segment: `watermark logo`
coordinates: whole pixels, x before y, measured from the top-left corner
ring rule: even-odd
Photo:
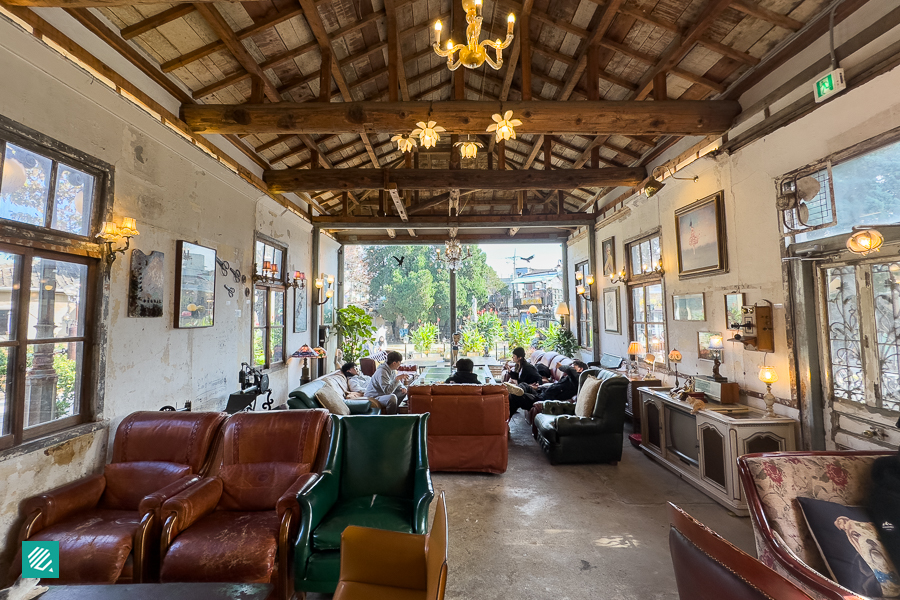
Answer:
[[[24,541],[22,549],[22,578],[59,578],[59,541]]]

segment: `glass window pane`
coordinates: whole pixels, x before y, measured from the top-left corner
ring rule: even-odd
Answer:
[[[644,297],[644,288],[642,287],[632,288],[633,320],[636,322],[645,322]]]
[[[88,174],[62,164],[58,168],[51,227],[58,230],[84,236],[89,235],[91,207],[93,197],[95,178]]]
[[[0,179],[0,217],[33,225],[44,226],[50,182],[52,160],[8,143],[5,152],[2,175]]]
[[[25,404],[25,426],[30,427],[80,413],[81,379],[83,359],[83,342],[30,344],[27,347],[26,361]]]
[[[646,320],[649,322],[663,323],[664,319],[664,312],[662,288],[662,284],[651,285],[646,287],[647,307],[647,316]]]
[[[265,327],[267,324],[267,313],[266,309],[267,291],[266,289],[254,288],[254,327]]]
[[[641,272],[648,272],[651,268],[651,263],[652,259],[651,254],[650,244],[649,240],[643,242],[640,244],[641,252]]]
[[[641,264],[640,247],[637,243],[631,246],[631,275],[639,275],[641,272]]]
[[[277,271],[279,279],[283,274],[283,251],[280,249],[273,249],[273,263],[278,267]]]
[[[880,366],[880,389],[883,408],[890,410],[900,410],[900,262],[873,264],[872,269],[877,353]]]
[[[16,335],[15,331],[17,320],[15,308],[20,286],[19,278],[21,257],[18,255],[0,252],[0,341],[7,341],[14,340]]]
[[[255,255],[254,259],[255,263],[255,274],[262,274],[263,263],[264,259],[264,251],[265,247],[263,243],[258,240],[255,245]]]
[[[11,429],[11,416],[12,410],[9,401],[11,397],[15,358],[15,348],[3,347],[0,350],[0,435],[6,435],[10,433]]]
[[[253,365],[265,365],[265,349],[264,344],[265,328],[253,329]]]
[[[865,404],[864,382],[861,355],[861,340],[857,289],[854,266],[825,269],[825,284],[827,288],[827,320],[834,393],[836,397]]]
[[[270,324],[274,326],[284,326],[284,300],[285,292],[282,290],[273,290],[271,298],[270,317]]]
[[[660,239],[659,237],[655,237],[650,240],[651,254],[651,268],[654,268],[659,265],[661,261]]]
[[[635,324],[634,329],[634,337],[632,341],[636,341],[640,343],[643,349],[645,354],[647,350],[646,330],[644,324]]]
[[[284,358],[283,341],[284,328],[274,328],[270,330],[270,363],[276,363],[283,362]]]
[[[87,276],[87,265],[58,261],[41,257],[35,257],[32,262],[30,293],[28,339],[45,339],[83,336],[85,303]]]
[[[666,363],[667,357],[665,338],[665,328],[663,324],[648,324],[647,329],[649,340],[647,348],[648,352],[654,355],[657,363]]]

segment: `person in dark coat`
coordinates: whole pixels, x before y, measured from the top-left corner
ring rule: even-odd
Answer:
[[[445,383],[472,384],[478,384],[482,383],[474,372],[474,364],[472,360],[467,358],[462,358],[457,361],[456,366],[456,372],[451,376],[445,380]]]
[[[527,411],[534,403],[534,389],[531,384],[541,385],[542,379],[536,368],[525,359],[525,352],[522,347],[518,347],[513,350],[513,359],[516,368],[509,374],[511,382],[504,383],[510,392],[509,402],[510,418],[521,408]]]

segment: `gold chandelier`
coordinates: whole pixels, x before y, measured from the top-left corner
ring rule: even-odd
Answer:
[[[462,0],[462,6],[466,13],[466,20],[468,24],[466,31],[467,44],[455,44],[449,39],[445,51],[440,48],[442,24],[440,20],[434,24],[436,40],[433,47],[438,56],[447,58],[448,68],[454,72],[461,65],[471,69],[479,68],[486,61],[493,69],[498,70],[502,67],[503,61],[501,51],[509,46],[513,40],[514,14],[510,13],[507,20],[508,24],[506,39],[502,41],[486,40],[479,42],[482,22],[482,0]],[[495,50],[496,60],[492,60],[487,53],[487,46]],[[457,61],[453,62],[453,56],[458,50],[459,56]]]

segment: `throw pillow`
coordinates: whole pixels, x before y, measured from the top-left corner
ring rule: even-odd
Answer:
[[[858,594],[879,598],[894,598],[900,596],[900,575],[891,561],[878,537],[876,529],[864,508],[857,506],[844,506],[833,502],[807,498],[797,498],[807,524],[833,579],[843,586]]]
[[[349,407],[346,404],[342,395],[338,393],[332,385],[326,383],[316,392],[315,396],[318,402],[332,414],[343,415],[350,415]]]
[[[603,381],[593,376],[588,376],[585,380],[578,393],[575,409],[575,415],[579,417],[592,417],[599,389]]]

